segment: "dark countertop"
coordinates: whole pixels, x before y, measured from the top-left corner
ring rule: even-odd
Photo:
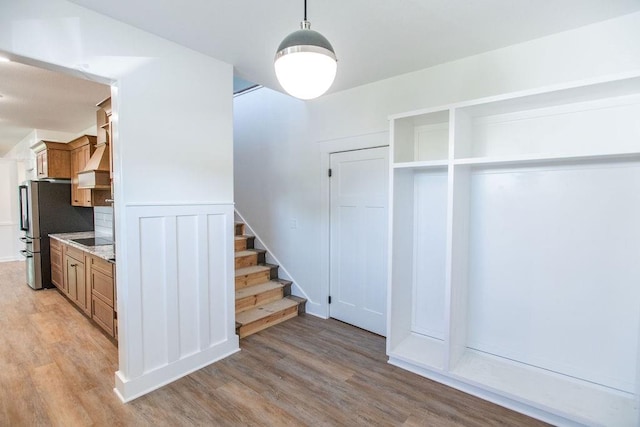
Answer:
[[[115,258],[114,245],[86,246],[73,241],[71,239],[78,239],[100,237],[100,235],[96,236],[94,231],[88,231],[86,232],[64,233],[50,234],[49,237],[76,248],[108,261],[115,264]]]

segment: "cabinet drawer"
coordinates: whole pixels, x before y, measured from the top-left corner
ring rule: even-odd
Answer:
[[[99,298],[94,295],[92,298],[92,311],[91,309],[92,318],[95,322],[107,332],[110,336],[114,336],[114,314],[113,309],[106,304]]]
[[[113,279],[104,274],[92,268],[91,273],[91,283],[92,291],[93,295],[99,297],[108,305],[113,309],[114,301],[114,286]]]
[[[71,246],[67,245],[66,248],[66,255],[73,258],[79,262],[83,264],[84,264],[84,252],[81,250]]]
[[[108,276],[109,277],[113,277],[113,264],[99,257],[91,256],[91,269],[96,270]]]

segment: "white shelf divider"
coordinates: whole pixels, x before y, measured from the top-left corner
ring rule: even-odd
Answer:
[[[389,351],[389,356],[403,361],[411,363],[422,368],[441,371],[444,369],[445,361],[445,345],[444,341],[424,335],[411,332],[408,336]]]
[[[611,153],[593,154],[562,155],[544,154],[540,154],[524,156],[502,157],[486,157],[462,158],[454,160],[454,165],[468,165],[472,166],[476,165],[483,166],[532,166],[567,162],[565,163],[597,162],[617,160],[623,161],[626,160],[636,160],[640,159],[640,151],[636,152]]]
[[[418,170],[441,169],[448,167],[449,162],[446,158],[445,160],[421,161],[404,162],[392,164],[394,169],[414,169]]]

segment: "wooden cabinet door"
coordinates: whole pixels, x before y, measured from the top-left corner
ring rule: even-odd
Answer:
[[[66,284],[67,292],[70,299],[75,302],[77,300],[78,290],[78,282],[80,273],[84,273],[84,269],[82,266],[82,271],[79,271],[79,262],[72,257],[66,256],[65,259],[65,272]],[[84,278],[79,280],[84,281]]]
[[[65,269],[65,278],[68,297],[84,311],[89,314],[90,310],[89,304],[90,302],[89,293],[87,290],[87,282],[85,264],[85,257],[84,252],[73,247],[66,246],[64,261]]]
[[[79,170],[79,149],[74,149],[71,153],[71,170],[72,174],[71,197],[71,204],[74,206],[82,206],[78,186],[78,179],[77,175]]]
[[[83,171],[89,160],[91,153],[91,147],[87,144],[74,149],[71,154],[72,184],[72,205],[77,206],[92,207],[91,198],[91,190],[87,189],[78,189],[78,172]]]
[[[79,159],[79,171],[84,170],[86,166],[89,161],[91,154],[91,149],[90,145],[86,145],[80,148]],[[92,207],[92,193],[90,189],[83,189],[79,191],[82,202],[82,206],[88,207]]]

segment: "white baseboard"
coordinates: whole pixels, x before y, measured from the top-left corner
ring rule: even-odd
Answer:
[[[134,379],[125,379],[121,371],[115,372],[115,386],[114,391],[123,403],[127,403],[152,391],[160,388],[176,380],[240,351],[238,335],[234,335],[233,338],[208,349],[159,368]]]

